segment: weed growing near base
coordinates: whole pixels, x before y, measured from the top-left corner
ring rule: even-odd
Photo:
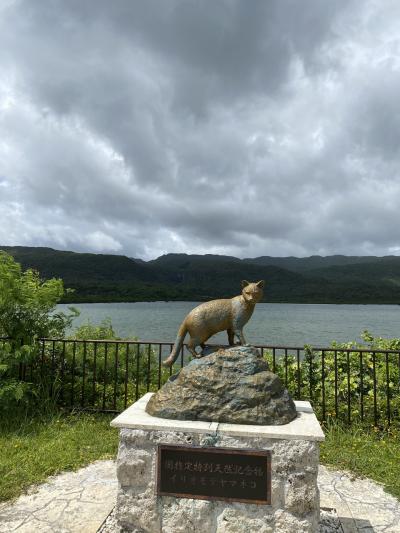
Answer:
[[[6,500],[18,496],[30,485],[44,482],[48,476],[67,470],[75,470],[96,460],[113,458],[116,456],[118,441],[118,431],[109,427],[109,423],[113,416],[101,414],[58,414],[30,416],[22,415],[12,418],[3,417],[0,423],[0,501]]]
[[[400,499],[400,431],[398,427],[381,431],[376,428],[367,429],[356,425],[349,428],[337,423],[329,423],[325,429],[326,441],[321,444],[321,450],[320,459],[322,464],[329,465],[339,470],[347,470],[359,475],[367,477],[383,484],[388,492]]]

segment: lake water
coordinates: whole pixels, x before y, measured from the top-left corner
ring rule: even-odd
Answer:
[[[307,343],[316,346],[328,346],[334,340],[340,342],[359,341],[361,332],[367,329],[376,336],[389,337],[400,337],[400,306],[392,305],[344,305],[322,304],[291,304],[261,303],[256,306],[253,316],[244,329],[247,341],[253,344],[302,346]],[[98,323],[107,318],[111,319],[117,335],[126,338],[138,337],[142,341],[174,341],[179,326],[186,314],[199,303],[195,302],[138,302],[136,303],[112,303],[78,304],[74,305],[81,313],[74,323],[75,327],[89,320],[93,323]],[[227,344],[227,337],[224,332],[212,337],[211,342]],[[66,311],[69,305],[59,305],[58,309]]]

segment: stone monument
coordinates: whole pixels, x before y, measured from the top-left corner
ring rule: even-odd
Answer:
[[[248,345],[222,348],[199,358],[195,348],[204,344],[206,332],[227,329],[229,341],[233,330],[240,341],[244,341],[242,329],[247,320],[237,320],[248,315],[248,303],[252,308],[261,297],[263,282],[253,283],[243,282],[243,289],[249,292],[231,300],[215,300],[224,304],[199,306],[200,312],[190,313],[181,326],[175,346],[166,364],[171,363],[187,330],[191,336],[191,352],[196,357],[175,375],[156,393],[147,394],[112,421],[111,425],[120,428],[120,441],[117,462],[119,489],[116,508],[116,517],[122,531],[141,533],[218,533],[317,532],[319,519],[319,493],[317,483],[319,456],[319,441],[324,440],[324,435],[309,402],[293,401],[279,378],[269,370],[268,365],[256,348]],[[234,313],[235,307],[247,311]]]

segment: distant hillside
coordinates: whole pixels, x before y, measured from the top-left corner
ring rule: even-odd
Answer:
[[[262,257],[242,260],[234,257],[213,255],[168,254],[147,262],[122,256],[59,251],[47,248],[0,246],[1,249],[9,253],[26,268],[36,268],[43,278],[59,277],[64,280],[66,287],[73,288],[75,292],[67,297],[70,302],[148,301],[157,300],[204,300],[221,297],[230,297],[239,293],[241,279],[255,280],[266,279],[265,301],[273,302],[314,303],[400,303],[400,257],[350,257],[342,256],[298,258],[291,257],[285,258]]]
[[[332,256],[312,256],[303,258],[291,257],[275,257],[265,256],[254,258],[249,258],[243,259],[243,261],[260,265],[272,265],[279,266],[283,268],[298,272],[306,272],[311,270],[322,269],[334,266],[357,265],[369,263],[385,262],[392,260],[399,260],[400,265],[400,258],[393,256],[378,257],[376,256],[354,256],[334,255]]]
[[[313,276],[318,276],[330,281],[346,283],[355,283],[362,278],[364,283],[375,286],[385,286],[395,288],[400,287],[400,258],[396,257],[379,258],[373,262],[368,262],[357,264],[340,265],[316,269],[309,272]]]
[[[159,265],[173,267],[177,266],[181,267],[187,264],[204,264],[229,263],[227,262],[236,263],[242,263],[241,259],[231,256],[208,254],[202,255],[169,253],[161,256],[154,260],[150,260],[147,264]]]
[[[14,256],[17,261],[21,263],[24,268],[34,268],[38,270],[44,278],[57,276],[69,281],[90,281],[94,279],[101,281],[112,281],[116,280],[120,281],[131,280],[133,275],[139,279],[146,279],[146,276],[149,271],[145,262],[139,263],[124,256],[83,253],[78,253],[67,251],[60,251],[49,248],[37,247],[12,247],[0,246],[1,249]]]

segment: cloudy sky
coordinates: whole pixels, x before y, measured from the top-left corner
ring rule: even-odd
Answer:
[[[251,0],[39,0],[0,0],[0,244],[43,246],[80,251],[114,253],[149,259],[170,252],[231,254],[242,257],[322,254],[400,254],[400,2],[396,0]]]

